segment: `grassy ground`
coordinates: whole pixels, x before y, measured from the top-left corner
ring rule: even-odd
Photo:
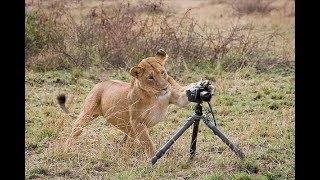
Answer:
[[[26,174],[27,178],[106,179],[294,179],[294,71],[279,69],[264,73],[256,73],[254,69],[246,68],[233,72],[225,72],[217,69],[208,64],[191,68],[182,74],[178,80],[182,85],[197,81],[204,77],[215,81],[216,91],[212,101],[216,114],[218,126],[222,131],[242,148],[247,157],[244,161],[239,160],[218,137],[212,135],[209,129],[200,123],[197,154],[193,162],[188,162],[188,154],[191,132],[191,128],[176,142],[171,150],[159,161],[155,167],[149,167],[145,158],[142,154],[143,150],[138,145],[132,155],[127,158],[124,157],[120,147],[123,134],[100,118],[94,121],[81,136],[77,144],[76,151],[66,154],[61,151],[63,143],[70,132],[73,120],[65,115],[58,109],[55,99],[59,93],[66,93],[69,97],[67,104],[71,111],[78,113],[86,95],[95,83],[108,79],[120,79],[129,82],[131,78],[127,72],[117,71],[105,71],[97,69],[64,71],[51,71],[43,73],[39,73],[28,70],[25,77],[26,91]],[[183,122],[185,118],[193,112],[191,103],[187,109],[179,109],[173,106],[169,108],[166,121],[158,124],[150,132],[158,150],[172,135]]]

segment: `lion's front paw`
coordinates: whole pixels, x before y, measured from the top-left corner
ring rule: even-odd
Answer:
[[[202,80],[204,81],[200,81],[198,84],[203,87],[207,88],[208,91],[212,92],[214,90],[214,86],[212,84],[209,80]]]

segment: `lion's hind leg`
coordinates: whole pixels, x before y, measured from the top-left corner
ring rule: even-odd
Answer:
[[[89,125],[91,121],[101,115],[101,110],[100,101],[96,94],[90,94],[86,99],[83,108],[75,122],[73,126],[72,131],[69,137],[66,142],[65,146],[65,150],[67,150],[71,147],[73,146],[75,140],[80,136],[83,131],[84,128]]]

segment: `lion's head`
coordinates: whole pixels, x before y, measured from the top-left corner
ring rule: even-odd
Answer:
[[[160,49],[157,52],[155,57],[149,57],[145,59],[144,59],[136,66],[132,68],[131,67],[130,74],[135,78],[136,78],[140,87],[148,92],[152,92],[150,93],[165,95],[168,91],[168,86],[169,84],[167,80],[168,75],[164,66],[166,61],[168,58],[168,56],[164,50]]]

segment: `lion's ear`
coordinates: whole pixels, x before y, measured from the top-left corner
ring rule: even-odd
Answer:
[[[130,73],[133,77],[137,78],[141,76],[144,71],[144,68],[137,66],[134,67],[130,69]]]
[[[156,54],[157,57],[161,59],[159,60],[162,62],[160,62],[163,66],[168,58],[168,55],[167,54],[163,49],[159,49]]]

